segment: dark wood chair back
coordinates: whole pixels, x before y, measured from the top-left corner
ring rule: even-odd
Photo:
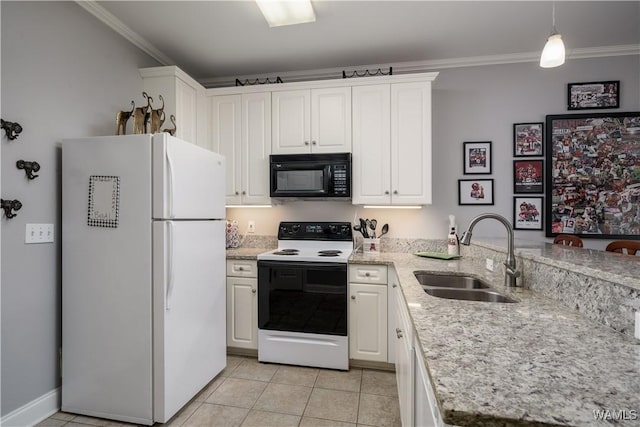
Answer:
[[[636,255],[637,252],[640,252],[640,241],[617,240],[612,242],[608,244],[605,250],[609,252],[613,252],[625,254],[630,255]]]
[[[562,245],[583,248],[583,242],[581,238],[577,236],[573,235],[565,234],[560,234],[555,237],[553,244],[560,244]]]

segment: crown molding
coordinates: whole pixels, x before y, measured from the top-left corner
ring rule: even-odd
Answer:
[[[258,75],[229,76],[221,77],[205,78],[197,80],[203,85],[208,88],[231,86],[235,85],[235,79],[244,80],[279,76],[285,83],[314,80],[342,79],[342,71],[359,70],[375,70],[379,68],[383,70],[393,67],[394,74],[419,73],[445,69],[530,62],[539,62],[540,52],[527,52],[522,53],[455,58],[436,60],[412,61],[390,64],[380,64],[358,65],[302,71],[284,71]],[[567,51],[567,59],[578,59],[602,57],[617,56],[640,55],[640,44],[633,44],[629,45],[622,45],[572,49]]]
[[[162,65],[172,65],[176,63],[173,60],[141,36],[126,25],[120,20],[100,5],[94,0],[76,0],[76,3],[109,27],[156,60]]]

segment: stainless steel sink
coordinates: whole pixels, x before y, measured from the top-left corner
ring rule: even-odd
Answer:
[[[516,301],[499,293],[491,288],[487,283],[480,279],[470,276],[434,274],[427,271],[414,271],[414,275],[419,282],[426,293],[435,297],[460,300],[488,302],[505,303],[515,303]]]
[[[444,288],[440,288],[425,286],[422,287],[427,294],[440,298],[461,300],[502,303],[515,303],[516,301],[497,292],[485,289],[464,289]]]
[[[414,271],[415,276],[421,285],[432,287],[438,287],[462,289],[486,289],[491,287],[481,280],[470,276],[444,275],[435,274],[423,271]]]

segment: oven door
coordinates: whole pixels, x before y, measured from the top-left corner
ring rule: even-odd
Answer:
[[[329,165],[315,162],[282,162],[280,163],[271,163],[271,174],[270,197],[328,197],[331,174]]]
[[[258,329],[347,336],[347,264],[278,261],[258,261]]]

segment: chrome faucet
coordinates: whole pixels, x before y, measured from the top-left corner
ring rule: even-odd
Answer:
[[[514,235],[513,228],[509,221],[501,215],[489,213],[479,215],[472,220],[467,230],[463,234],[460,240],[460,244],[467,246],[470,244],[473,229],[478,222],[484,219],[491,218],[501,222],[507,230],[507,236],[508,250],[506,262],[504,263],[505,267],[505,286],[514,287],[516,286],[516,278],[520,276],[521,272],[516,269],[516,261],[514,253]]]

